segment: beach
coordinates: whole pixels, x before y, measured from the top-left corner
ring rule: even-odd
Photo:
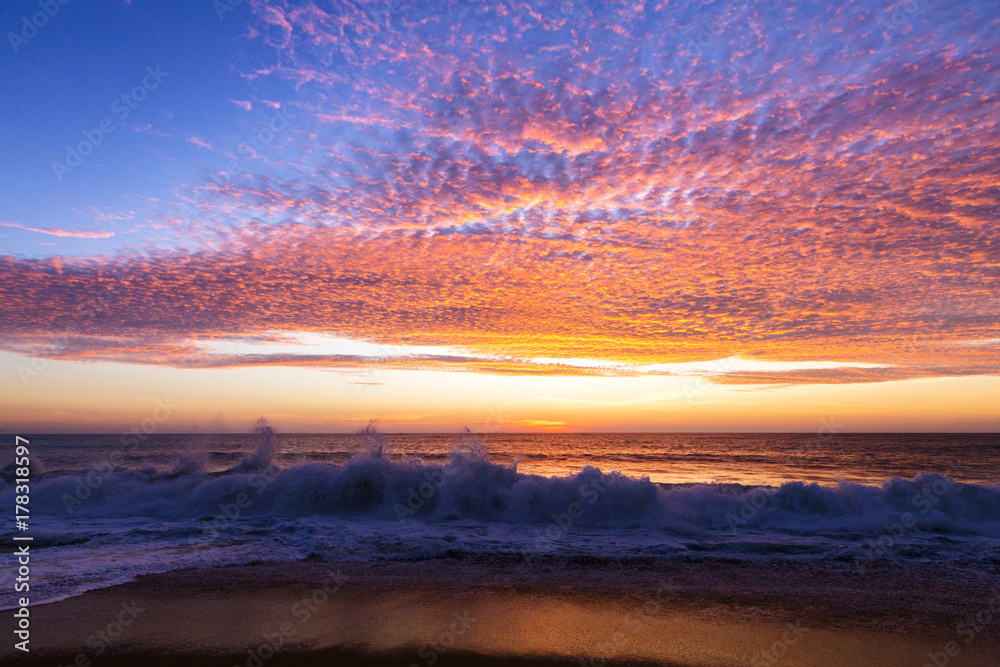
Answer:
[[[992,566],[873,564],[862,571],[849,564],[744,563],[544,557],[456,557],[409,562],[343,563],[317,562],[263,563],[157,574],[31,609],[32,653],[17,655],[18,663],[36,665],[319,665],[612,664],[721,665],[995,665],[1000,657],[1000,571]],[[3,649],[4,660],[14,654],[9,642]]]

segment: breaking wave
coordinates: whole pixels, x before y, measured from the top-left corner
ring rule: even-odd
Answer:
[[[486,449],[470,435],[459,442],[444,463],[430,463],[414,457],[393,457],[373,425],[362,431],[366,445],[344,465],[308,462],[284,468],[277,466],[274,433],[263,421],[257,427],[258,447],[226,472],[204,472],[204,458],[186,453],[170,469],[117,467],[37,476],[33,483],[32,514],[79,518],[149,517],[166,520],[320,516],[434,523],[457,520],[525,525],[558,523],[599,528],[645,527],[685,534],[719,530],[778,531],[800,535],[882,534],[894,526],[927,533],[1000,537],[1000,485],[962,484],[940,474],[922,474],[909,479],[895,477],[876,485],[843,482],[831,487],[792,481],[777,487],[754,487],[729,484],[661,485],[648,480],[588,467],[571,476],[549,477],[519,472],[516,464],[492,463]],[[13,503],[11,480],[7,474],[0,488],[2,502]]]

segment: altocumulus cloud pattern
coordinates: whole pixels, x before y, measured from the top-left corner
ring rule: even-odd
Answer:
[[[174,201],[156,203],[142,246],[108,255],[0,258],[0,347],[50,358],[108,360],[196,367],[253,364],[352,366],[371,362],[370,355],[275,351],[270,345],[321,335],[381,343],[386,366],[520,373],[671,373],[681,363],[731,355],[769,360],[845,362],[811,370],[729,373],[727,382],[848,382],[1000,372],[996,327],[1000,281],[1000,11],[995,2],[579,2],[546,3],[247,2],[220,17],[250,21],[245,38],[256,56],[236,65],[258,96],[239,105],[282,115],[204,179],[177,183]]]

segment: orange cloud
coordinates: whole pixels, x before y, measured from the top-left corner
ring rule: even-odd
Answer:
[[[996,225],[1000,171],[1000,95],[990,83],[1000,45],[980,36],[1000,24],[994,15],[973,35],[966,27],[976,22],[951,7],[930,8],[887,47],[876,18],[866,3],[850,2],[802,19],[782,6],[759,5],[721,12],[703,29],[695,25],[703,5],[607,6],[569,17],[559,7],[497,6],[468,14],[407,6],[392,14],[255,3],[254,37],[274,60],[247,74],[247,79],[293,84],[295,121],[241,162],[239,172],[179,187],[175,211],[161,216],[162,249],[62,262],[0,258],[1,347],[26,354],[198,367],[277,364],[352,370],[371,366],[521,374],[629,375],[654,372],[647,367],[728,359],[847,363],[837,368],[701,371],[720,383],[830,384],[1000,372],[998,345],[955,345],[1000,336],[1000,228]],[[305,333],[397,346],[445,347],[453,353],[365,355],[313,352],[206,352],[201,340]],[[956,31],[948,41],[933,31],[944,24]]]

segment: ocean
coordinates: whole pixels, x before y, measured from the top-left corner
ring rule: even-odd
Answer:
[[[349,435],[277,434],[264,424],[251,434],[193,434],[27,435],[33,465],[31,491],[32,603],[57,600],[135,579],[137,575],[189,568],[257,562],[414,560],[499,554],[521,559],[573,556],[628,562],[629,558],[746,561],[831,561],[863,568],[875,562],[1000,565],[1000,434],[382,434],[373,428]],[[3,468],[0,500],[14,507],[14,463]],[[14,519],[2,529],[4,550],[13,551]],[[16,606],[13,591],[1,592],[0,608]],[[17,559],[7,558],[1,568],[14,579]]]

